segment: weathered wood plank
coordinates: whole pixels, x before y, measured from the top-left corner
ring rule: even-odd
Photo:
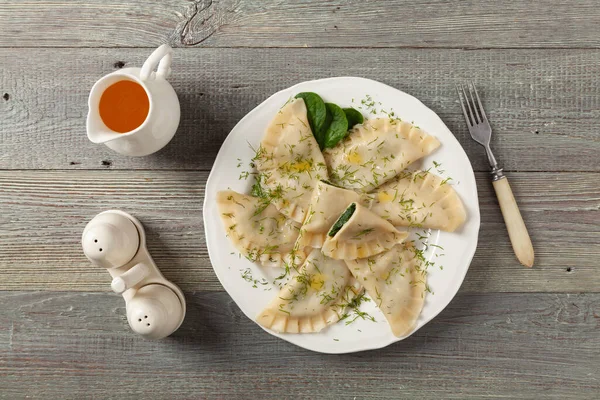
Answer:
[[[182,119],[179,132],[167,147],[153,156],[141,158],[122,157],[101,145],[95,145],[88,141],[85,132],[88,92],[95,80],[114,69],[114,62],[122,61],[128,66],[139,66],[149,53],[149,49],[0,49],[0,169],[105,169],[103,161],[110,161],[113,169],[209,169],[223,140],[234,125],[249,111],[273,93],[301,81],[338,75],[361,76],[379,80],[416,96],[441,116],[463,145],[477,170],[488,170],[482,149],[468,135],[453,84],[470,77],[477,82],[495,131],[493,146],[497,156],[507,170],[532,171],[600,171],[597,155],[600,151],[600,80],[600,50],[524,50],[463,51],[459,50],[410,50],[362,49],[358,51],[314,49],[195,49],[179,50],[175,53],[173,82],[182,103]]]
[[[197,171],[0,171],[0,289],[18,289],[106,291],[109,287],[109,277],[103,269],[92,266],[83,255],[79,237],[87,221],[97,213],[106,209],[116,208],[128,211],[139,217],[147,228],[149,249],[165,275],[188,290],[222,290],[212,270],[204,240],[204,229],[201,211],[207,172]],[[463,288],[469,292],[541,292],[546,291],[561,292],[600,291],[600,275],[598,271],[600,224],[600,176],[596,173],[510,173],[511,184],[530,232],[536,253],[536,263],[534,269],[524,269],[515,259],[487,173],[477,173],[482,221],[478,249]]]
[[[460,294],[439,316],[408,339],[380,350],[336,356],[318,354],[302,349],[269,335],[244,316],[226,293],[187,292],[188,313],[183,325],[172,337],[161,341],[146,341],[131,333],[126,325],[124,302],[115,294],[1,292],[0,297],[0,395],[10,399],[28,396],[35,398],[134,398],[143,393],[155,398],[247,398],[250,393],[260,399],[289,399],[308,398],[331,399],[395,399],[416,397],[426,399],[506,398],[513,399],[572,399],[595,398],[600,390],[600,335],[600,294]]]
[[[191,17],[194,5],[182,0],[152,1],[137,0],[119,1],[100,1],[77,0],[65,2],[33,0],[34,1],[4,1],[0,3],[0,47],[150,47],[159,45],[172,35],[179,24],[182,28],[186,18]]]
[[[417,2],[406,0],[378,0],[366,2],[358,0],[327,1],[233,0],[162,1],[134,0],[124,2],[89,0],[64,1],[0,2],[0,47],[149,47],[165,41],[175,46],[240,47],[448,47],[460,48],[513,47],[600,47],[600,12],[595,1],[550,1],[524,2],[517,0],[505,0],[490,2],[474,2],[435,0]]]

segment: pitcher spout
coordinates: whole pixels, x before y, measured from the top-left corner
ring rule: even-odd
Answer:
[[[87,129],[87,135],[90,141],[97,144],[104,143],[126,136],[128,134],[123,134],[115,132],[107,128],[97,113],[90,111],[88,114],[86,127]]]
[[[115,132],[107,127],[102,120],[98,112],[91,109],[88,113],[86,125],[87,135],[90,141],[97,144],[110,142],[110,141],[124,138],[130,136],[138,130],[124,133]]]

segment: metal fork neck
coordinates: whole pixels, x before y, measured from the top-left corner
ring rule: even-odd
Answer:
[[[484,145],[488,159],[491,169],[491,173],[493,181],[496,181],[505,178],[505,176],[503,172],[503,169],[499,167],[497,162],[493,154],[489,145],[485,146]]]
[[[502,168],[494,167],[491,172],[492,178],[493,181],[497,181],[505,178],[505,176]]]

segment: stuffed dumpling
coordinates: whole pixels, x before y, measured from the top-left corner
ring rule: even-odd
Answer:
[[[426,171],[402,172],[397,178],[385,184],[369,194],[370,204],[370,209],[396,226],[411,226],[435,229],[452,232],[461,226],[466,220],[466,211],[460,198],[451,185],[437,176]]]
[[[279,267],[288,262],[298,262],[304,258],[303,251],[294,251],[294,244],[298,237],[300,225],[279,212],[272,204],[265,203],[264,199],[241,194],[231,190],[217,192],[217,203],[227,235],[237,250],[249,260],[259,262],[265,266]]]
[[[332,259],[326,256],[318,249],[313,249],[306,259],[296,275],[292,276],[269,305],[257,316],[256,321],[263,326],[276,332],[295,333],[307,333],[318,332],[327,326],[339,321],[350,302],[362,290],[348,269],[344,261]]]
[[[297,249],[303,249],[307,246],[313,248],[321,248],[326,239],[327,233],[334,223],[346,208],[352,203],[360,200],[359,194],[352,190],[340,188],[323,181],[319,181],[316,186],[312,196],[308,211],[304,222],[300,229],[300,233],[297,244]]]
[[[302,223],[305,217],[315,185],[321,179],[328,179],[327,169],[321,152],[311,130],[307,117],[307,112],[304,100],[300,99],[294,99],[283,107],[276,115],[269,125],[253,160],[260,175],[261,182],[264,186],[270,200],[280,212],[297,222]]]
[[[410,123],[386,118],[366,120],[363,124],[354,127],[346,139],[333,148],[325,151],[324,155],[328,168],[331,182],[342,187],[367,192],[392,179],[412,163],[426,156],[439,147],[440,143],[437,139]]]
[[[346,264],[353,275],[364,287],[366,291],[383,313],[389,324],[394,335],[398,337],[406,336],[413,331],[424,304],[426,288],[426,272],[421,269],[414,247],[409,244],[399,244],[385,252],[369,258],[357,260],[347,260]]]
[[[358,203],[351,203],[330,229],[322,248],[324,254],[335,259],[350,260],[369,257],[380,253],[407,239],[408,233],[399,231],[390,223]]]

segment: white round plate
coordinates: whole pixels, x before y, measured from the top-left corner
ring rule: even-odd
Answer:
[[[453,233],[430,231],[426,242],[443,248],[430,246],[425,255],[437,265],[429,268],[428,283],[432,293],[427,293],[425,304],[414,332],[433,318],[445,308],[456,294],[465,277],[476,248],[480,221],[476,184],[472,168],[466,154],[454,136],[437,115],[414,97],[381,83],[367,79],[352,77],[339,77],[300,83],[273,95],[246,115],[232,130],[221,147],[207,182],[203,214],[208,251],[214,270],[222,285],[248,318],[254,321],[257,314],[278,294],[278,288],[271,282],[281,271],[261,267],[240,256],[228,239],[218,211],[216,196],[218,191],[230,188],[242,193],[249,193],[254,178],[240,179],[242,172],[250,169],[248,165],[254,153],[250,146],[257,148],[268,124],[282,106],[297,93],[309,91],[318,93],[326,102],[333,102],[340,106],[358,108],[368,119],[376,116],[384,110],[417,125],[440,140],[442,146],[419,165],[424,170],[432,166],[432,172],[448,178],[463,201],[467,212],[467,221],[461,229]],[[361,309],[374,317],[376,322],[360,319],[348,325],[341,321],[318,333],[304,334],[281,334],[266,330],[271,334],[304,348],[323,353],[345,353],[380,348],[402,339],[394,336],[386,320],[371,300],[362,304]],[[377,114],[367,114],[367,109],[377,108]],[[442,166],[435,167],[434,161]]]

